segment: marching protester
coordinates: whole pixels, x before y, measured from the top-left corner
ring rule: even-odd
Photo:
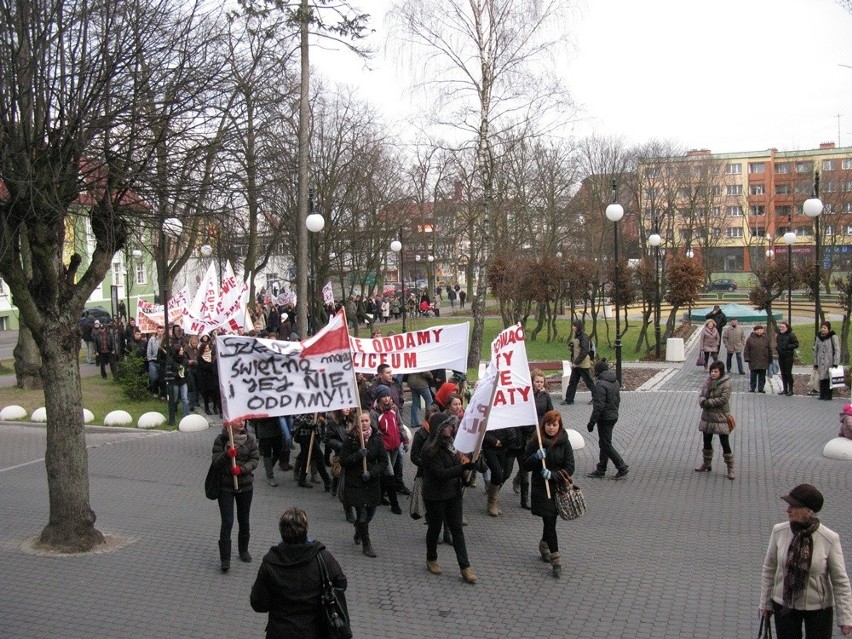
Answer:
[[[255,431],[258,441],[259,453],[262,458],[268,484],[272,487],[278,487],[274,474],[275,463],[279,461],[284,446],[283,437],[279,424],[279,417],[268,417],[251,420],[251,424]]]
[[[433,415],[441,415],[436,420],[442,422],[450,416],[440,410],[436,404],[432,404],[425,412],[423,421],[420,428],[414,433],[410,450],[412,463],[417,467],[415,478],[415,483],[419,477],[421,482],[423,474],[422,449],[430,436],[432,419]],[[444,520],[443,529],[443,542],[451,545],[452,541],[451,534],[446,522]]]
[[[437,561],[437,543],[444,521],[451,532],[451,539],[463,580],[472,584],[478,580],[470,565],[463,530],[463,474],[476,466],[473,462],[464,462],[453,445],[459,420],[444,413],[438,413],[430,418],[429,440],[423,445],[420,457],[423,471],[423,496],[426,507],[427,533],[426,539],[427,551],[427,568],[432,574],[439,575],[443,572]]]
[[[792,370],[795,357],[795,353],[799,346],[798,339],[787,321],[781,321],[778,325],[778,331],[776,337],[776,349],[778,356],[779,368],[783,386],[782,393],[787,396],[793,396],[794,381]]]
[[[697,472],[710,472],[712,468],[712,462],[714,454],[712,440],[714,434],[718,435],[723,453],[723,457],[727,467],[727,477],[731,480],[735,479],[733,466],[734,458],[729,441],[730,428],[727,416],[730,412],[731,382],[729,376],[725,374],[725,367],[721,362],[717,361],[710,365],[709,377],[703,387],[699,397],[699,405],[703,408],[698,428],[702,432],[703,442],[703,462],[700,467],[693,469]]]
[[[329,458],[330,465],[332,469],[332,478],[331,491],[332,495],[336,497],[342,469],[340,462],[340,451],[348,436],[350,430],[354,427],[357,414],[350,406],[329,413],[326,422],[326,431],[325,438],[326,454]]]
[[[487,497],[487,506],[486,511],[489,516],[497,517],[503,514],[498,505],[498,495],[506,478],[504,474],[507,468],[507,452],[509,448],[517,446],[520,440],[520,435],[516,427],[487,430],[483,439],[482,453],[489,472],[489,481],[486,487]]]
[[[573,336],[568,345],[572,364],[571,373],[563,405],[573,405],[577,387],[581,378],[591,392],[594,392],[594,382],[590,374],[590,370],[592,366],[591,347],[591,341],[584,331],[582,320],[577,319],[572,322]]]
[[[529,499],[529,473],[523,467],[523,460],[526,444],[535,432],[536,424],[519,427],[520,440],[519,447],[513,447],[507,453],[507,477],[510,475],[515,458],[518,462],[518,470],[513,481],[513,491],[520,494],[520,504],[523,509],[530,510]],[[540,370],[531,370],[531,379],[533,387],[533,395],[539,424],[544,415],[554,409],[551,397],[547,389],[546,375]]]
[[[824,321],[821,325],[814,344],[814,363],[813,367],[818,379],[820,400],[833,400],[833,391],[831,387],[831,379],[830,368],[839,365],[841,352],[839,340],[832,328],[830,321]]]
[[[374,403],[380,398],[376,395],[380,386],[386,386],[397,412],[400,431],[403,423],[402,416],[404,401],[404,391],[401,381],[401,377],[394,376],[392,369],[388,364],[382,364],[377,367],[377,373],[372,383],[371,391]],[[411,493],[405,485],[403,479],[403,456],[400,452],[400,448],[407,450],[408,441],[401,441],[396,454],[391,453],[391,470],[394,477],[396,491],[406,496]]]
[[[219,379],[216,358],[216,347],[210,335],[203,335],[200,340],[197,357],[197,371],[200,390],[203,399],[205,414],[211,415],[210,403],[213,403],[213,412],[221,415],[221,409],[219,389]]]
[[[402,514],[397,497],[397,483],[393,473],[393,468],[403,443],[401,427],[402,423],[399,411],[392,398],[390,388],[380,383],[374,390],[375,406],[372,415],[380,433],[384,447],[389,457],[389,463],[387,471],[380,477],[382,496],[388,498],[393,514]]]
[[[556,526],[558,515],[555,499],[556,491],[559,481],[559,471],[565,471],[569,476],[573,476],[575,467],[573,450],[559,412],[554,410],[546,413],[538,430],[538,436],[531,438],[526,447],[524,468],[532,473],[531,488],[531,511],[533,515],[542,517],[543,531],[539,546],[540,555],[542,560],[551,564],[553,576],[558,579],[561,575],[562,563],[558,545]],[[550,490],[550,497],[547,492],[547,485]]]
[[[839,537],[837,533],[823,525],[815,515],[822,509],[824,499],[820,491],[810,484],[799,484],[780,498],[789,504],[786,509],[788,520],[773,527],[762,571],[759,613],[765,620],[774,615],[777,639],[801,639],[803,625],[807,639],[828,639],[832,636],[833,620],[836,611],[838,624],[844,637],[852,634],[852,593]]]
[[[244,562],[251,562],[252,558],[248,550],[250,535],[250,511],[253,493],[253,473],[258,464],[260,456],[257,440],[253,434],[246,430],[245,422],[239,421],[232,426],[233,436],[233,444],[226,426],[215,440],[212,451],[212,462],[221,468],[218,502],[221,520],[219,543],[221,570],[226,573],[230,568],[231,548],[231,533],[234,521],[234,505],[236,502],[238,529],[238,548],[239,558]]]
[[[326,637],[325,619],[322,600],[323,582],[318,557],[324,563],[328,577],[344,602],[347,580],[338,562],[322,543],[308,538],[308,519],[304,510],[294,507],[284,512],[279,519],[279,532],[283,541],[270,549],[263,559],[250,594],[250,604],[255,612],[268,613],[268,623],[266,627],[266,639],[287,639],[295,637]]]
[[[323,428],[325,421],[324,415],[315,414],[302,414],[294,416],[294,439],[300,444],[300,451],[296,459],[295,474],[298,480],[298,486],[305,488],[313,488],[312,484],[307,481],[307,475],[309,468],[312,476],[316,473],[321,477],[324,485],[325,492],[331,492],[331,480],[324,464],[321,443],[323,439]]]
[[[388,456],[383,443],[381,435],[373,426],[370,412],[361,412],[358,427],[351,430],[340,451],[344,474],[343,499],[344,505],[355,509],[355,533],[354,540],[356,544],[361,544],[363,554],[369,557],[377,557],[370,540],[369,525],[381,500],[381,488],[380,479],[388,469]],[[360,444],[363,435],[364,447]],[[363,462],[366,458],[366,472]]]
[[[612,436],[615,425],[619,418],[620,396],[619,384],[614,371],[610,370],[606,360],[600,360],[595,366],[596,387],[593,396],[593,410],[586,429],[592,433],[596,424],[598,429],[600,451],[598,464],[594,471],[587,473],[586,477],[599,478],[605,477],[608,461],[612,461],[618,471],[613,479],[623,479],[628,473],[628,467],[612,443]]]

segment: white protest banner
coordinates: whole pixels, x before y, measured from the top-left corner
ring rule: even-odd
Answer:
[[[469,323],[465,323],[442,326],[388,336],[372,338],[350,338],[355,372],[374,373],[380,364],[389,364],[395,373],[403,374],[413,372],[444,368],[463,371],[467,370],[467,364],[469,341]]]
[[[137,325],[142,333],[154,333],[158,327],[164,327],[164,320],[163,305],[151,303],[138,298],[137,303]],[[169,326],[182,325],[185,307],[175,307],[170,300],[169,309]]]
[[[246,325],[247,308],[249,285],[246,281],[240,286],[229,261],[227,262],[223,276],[221,291],[216,309],[217,313],[218,327],[230,332],[236,332],[240,329],[244,329]]]
[[[492,359],[498,371],[498,384],[488,422],[488,430],[527,425],[536,425],[538,421],[525,345],[525,332],[519,323],[502,331],[491,344]]]
[[[322,290],[324,304],[328,306],[334,306],[334,299],[332,285],[329,280]]]
[[[215,308],[218,302],[218,281],[215,264],[211,262],[203,279],[192,301],[189,305],[183,319],[183,327],[186,334],[193,335],[204,335],[214,328]]]
[[[241,336],[217,336],[218,365],[224,422],[228,424],[237,420],[275,416],[329,411],[358,405],[359,397],[353,373],[347,326],[342,312],[335,315],[328,324],[314,336],[301,342],[287,342]]]
[[[498,376],[498,372],[495,362],[491,360],[482,379],[477,382],[472,396],[459,425],[454,442],[454,447],[459,451],[465,453],[471,453],[481,446],[481,442],[486,428],[488,415],[496,388]]]

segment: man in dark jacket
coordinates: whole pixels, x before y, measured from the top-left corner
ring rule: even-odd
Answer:
[[[282,542],[272,548],[264,557],[250,595],[250,603],[255,612],[268,613],[268,623],[266,627],[266,639],[282,639],[291,637],[318,638],[327,636],[321,599],[323,584],[318,557],[324,562],[328,577],[332,583],[345,610],[345,594],[347,579],[336,559],[319,541],[307,539],[308,525],[306,513],[302,510],[294,507],[284,512],[279,521],[279,526]]]
[[[727,322],[727,317],[721,309],[719,305],[714,305],[710,313],[706,314],[704,319],[712,319],[716,325],[716,329],[720,334],[720,336],[723,329]]]
[[[590,374],[592,363],[590,354],[591,344],[590,340],[584,332],[582,320],[577,319],[572,322],[573,337],[569,344],[572,365],[570,378],[563,405],[573,405],[577,387],[581,378],[593,394],[595,389],[595,384]]]
[[[612,433],[619,416],[620,396],[619,386],[615,373],[609,369],[607,361],[602,359],[595,366],[595,373],[597,380],[593,393],[593,411],[587,426],[588,431],[592,432],[596,424],[598,428],[600,453],[597,468],[592,472],[588,473],[586,477],[599,478],[605,477],[608,461],[612,460],[618,472],[613,478],[622,480],[628,473],[628,466],[614,447],[612,443]]]
[[[750,376],[750,392],[765,393],[766,371],[774,360],[770,342],[763,325],[757,324],[753,329],[751,335],[747,338],[743,354],[745,361],[749,364]]]

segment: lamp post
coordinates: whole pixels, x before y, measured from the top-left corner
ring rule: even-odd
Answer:
[[[127,318],[131,317],[130,294],[131,287],[130,280],[130,267],[131,265],[126,256],[125,261],[125,278],[126,300],[127,308],[126,306]],[[132,265],[135,266],[142,257],[142,251],[139,249],[133,249],[129,254],[133,259]]]
[[[657,218],[654,213],[654,233],[649,236],[648,241],[651,246],[654,247],[655,255],[655,301],[654,305],[655,325],[656,355],[656,359],[659,360],[661,355],[660,302],[660,252],[661,236],[659,235]]]
[[[815,287],[814,291],[815,299],[815,334],[819,335],[819,329],[821,313],[820,294],[820,273],[821,261],[820,230],[819,217],[823,210],[823,204],[819,197],[819,172],[817,171],[814,176],[813,195],[804,202],[803,207],[803,212],[809,217],[813,218],[815,234]]]
[[[315,235],[324,229],[325,222],[324,217],[320,214],[314,212],[314,194],[313,189],[309,189],[309,213],[305,222],[307,229],[310,233],[310,275],[309,300],[307,308],[308,316],[308,335],[313,335],[315,326],[316,293],[315,254]]]
[[[694,252],[691,246],[692,245],[688,245],[684,255],[689,259],[692,259],[694,256]],[[688,323],[691,327],[691,300],[688,305]]]
[[[159,251],[160,263],[159,267],[160,281],[161,303],[163,304],[164,328],[163,347],[168,352],[170,334],[169,321],[169,311],[168,304],[170,292],[169,287],[168,260],[168,244],[169,238],[178,238],[182,232],[183,228],[182,222],[177,218],[172,217],[163,220],[159,243]]]
[[[787,246],[788,287],[787,310],[787,321],[792,330],[792,305],[791,301],[792,287],[792,246],[796,241],[796,234],[788,225],[788,230],[783,237],[784,242]]]
[[[391,241],[390,247],[393,252],[398,254],[399,277],[400,277],[402,293],[401,292],[402,300],[402,333],[406,332],[407,299],[405,290],[405,286],[403,270],[403,260],[404,256],[402,240],[402,225],[399,228],[399,239]]]
[[[620,387],[622,379],[622,348],[620,326],[620,296],[618,234],[618,223],[622,218],[624,214],[624,210],[622,206],[617,203],[617,182],[614,177],[612,180],[612,201],[607,207],[605,213],[607,219],[613,222],[614,246],[615,269],[614,274],[614,282],[615,286],[614,295],[616,326],[615,354],[616,358],[616,376]]]

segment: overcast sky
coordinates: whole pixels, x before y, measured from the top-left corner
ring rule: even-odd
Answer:
[[[631,144],[657,139],[672,139],[687,148],[708,148],[714,152],[755,151],[775,147],[781,150],[816,148],[821,141],[852,145],[852,15],[831,0],[588,0],[578,7],[573,23],[567,25],[573,47],[557,70],[583,112],[570,132],[580,137],[593,131],[623,137]],[[345,50],[312,50],[312,65],[331,80],[351,85],[391,123],[402,121],[416,110],[405,70],[396,62],[393,47],[387,47],[384,17],[391,0],[352,0],[370,14],[378,55],[369,63],[371,70]]]

